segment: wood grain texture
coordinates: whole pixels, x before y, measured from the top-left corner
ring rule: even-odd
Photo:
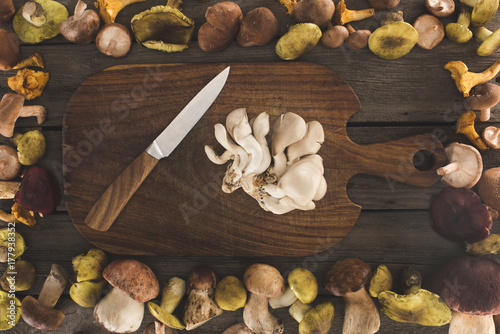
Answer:
[[[211,108],[174,152],[152,172],[107,232],[93,231],[81,222],[99,195],[137,154],[143,151],[183,107],[225,64],[174,64],[150,66],[119,66],[96,74],[83,83],[70,100],[64,123],[63,143],[64,147],[65,189],[69,214],[80,232],[94,244],[111,252],[131,254],[208,255],[237,256],[300,256],[322,251],[342,240],[356,222],[361,208],[350,201],[346,194],[346,185],[350,178],[359,173],[375,175],[418,186],[431,186],[440,180],[434,169],[445,162],[444,151],[439,141],[429,133],[381,144],[355,145],[347,136],[346,123],[361,107],[356,95],[340,76],[325,67],[308,63],[234,63],[225,87]],[[215,145],[213,124],[224,121],[227,114],[237,107],[246,107],[250,117],[264,111],[270,113],[272,119],[286,112],[296,112],[307,120],[318,120],[325,128],[325,143],[319,153],[324,160],[328,192],[313,211],[295,211],[285,215],[274,215],[261,209],[255,201],[242,191],[223,195],[220,186],[225,167],[213,165],[203,153],[204,144]],[[419,171],[413,166],[412,159],[416,152],[424,149],[434,152],[436,163],[430,170]]]

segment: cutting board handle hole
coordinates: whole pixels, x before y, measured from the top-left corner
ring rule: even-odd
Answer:
[[[413,164],[416,169],[420,171],[427,171],[431,169],[435,166],[436,160],[436,159],[435,155],[431,152],[427,150],[421,150],[417,152],[416,152],[414,156],[413,157]]]

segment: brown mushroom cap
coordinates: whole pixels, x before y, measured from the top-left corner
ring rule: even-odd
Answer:
[[[371,6],[377,10],[388,10],[395,7],[399,4],[400,0],[370,0],[368,1]]]
[[[40,305],[40,304],[36,299],[31,296],[26,296],[23,300],[21,306],[21,312],[23,320],[29,325],[37,329],[45,331],[49,331],[54,330],[60,326],[66,315],[62,311],[55,309],[48,309]]]
[[[445,17],[451,15],[455,10],[455,2],[452,0],[426,0],[425,3],[426,8],[428,9],[431,14],[437,17]]]
[[[371,34],[371,30],[358,30],[356,31],[351,33],[345,42],[346,46],[353,50],[359,50],[363,49],[367,46],[368,42],[368,39]]]
[[[205,290],[211,288],[215,288],[217,282],[217,278],[213,270],[206,266],[199,266],[192,271],[189,276],[187,282],[188,286],[187,289],[187,293],[193,289],[198,290]]]
[[[480,198],[489,206],[498,211],[500,211],[500,167],[494,167],[496,168],[491,168],[483,172],[483,174],[477,185],[477,190]]]
[[[338,261],[326,272],[323,278],[323,287],[336,296],[343,296],[349,293],[358,291],[364,287],[371,275],[371,270],[368,264],[357,258],[346,258]]]
[[[250,11],[244,15],[240,25],[240,28],[237,37],[237,41],[241,46],[246,47],[255,45],[260,46],[267,44],[273,40],[277,36],[279,24],[277,19],[270,9],[263,7],[258,7]]]
[[[486,144],[490,147],[494,149],[499,149],[500,147],[500,128],[498,128],[494,126],[489,126],[484,129],[482,134],[482,138]]]
[[[9,93],[4,95],[0,101],[0,134],[6,137],[12,137],[14,129],[15,123],[16,122],[20,112],[24,105],[25,98],[21,94]]]
[[[4,24],[9,22],[11,20],[15,13],[15,8],[12,0],[3,0],[1,1],[0,2],[0,24]]]
[[[349,31],[345,26],[341,25],[335,25],[330,28],[324,32],[320,40],[321,44],[329,48],[337,48],[343,45],[349,36]]]
[[[493,260],[483,257],[459,257],[452,260],[440,267],[434,279],[432,290],[441,296],[448,306],[453,310],[458,312],[479,315],[491,315],[500,313],[500,264]]]
[[[6,145],[0,145],[0,180],[11,180],[18,176],[21,168],[21,165],[18,160],[17,155],[17,151],[13,147]]]
[[[317,25],[321,28],[325,27],[330,23],[335,11],[335,3],[331,0],[299,0],[293,9],[293,14],[295,18],[298,22],[305,23],[313,23]]]
[[[413,26],[417,31],[419,35],[417,45],[422,48],[428,50],[432,49],[440,43],[443,39],[445,35],[445,30],[444,26],[438,18],[432,15],[425,14],[418,17],[414,22]]]
[[[265,296],[269,298],[278,296],[284,293],[286,286],[283,277],[277,269],[269,265],[257,263],[249,266],[246,270],[243,276],[243,282],[249,292],[259,295]]]
[[[159,293],[160,289],[158,280],[152,270],[146,265],[136,260],[128,259],[120,259],[112,262],[105,267],[102,274],[104,278],[114,287],[128,294],[131,298],[140,303],[143,303],[155,298]]]
[[[488,237],[493,223],[487,208],[481,201],[481,199],[477,194],[470,190],[465,188],[457,188],[447,187],[432,199],[430,210],[433,229],[442,236],[447,239],[458,242],[465,242],[472,243],[480,241]]]
[[[19,62],[21,54],[21,48],[19,40],[17,36],[14,32],[3,29],[0,29],[0,70],[10,70]]]
[[[467,98],[467,104],[472,108],[478,110],[489,109],[497,105],[500,101],[500,86],[495,84],[489,83],[484,83],[476,86],[472,89],[471,94]]]

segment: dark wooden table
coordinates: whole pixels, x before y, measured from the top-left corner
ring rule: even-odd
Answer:
[[[321,64],[340,74],[357,94],[363,107],[362,111],[353,116],[348,124],[348,133],[355,142],[362,144],[381,142],[422,133],[434,133],[445,145],[456,141],[467,143],[467,138],[454,134],[454,121],[466,108],[463,97],[457,90],[449,72],[442,67],[450,60],[463,60],[473,72],[481,72],[497,60],[499,52],[487,57],[477,56],[475,52],[479,43],[473,40],[465,44],[456,44],[446,39],[433,50],[424,50],[416,47],[405,57],[392,61],[382,60],[367,50],[353,51],[343,47],[333,50],[319,45],[309,53],[295,61],[306,61]],[[319,280],[334,261],[347,257],[359,257],[374,268],[380,264],[387,264],[396,279],[403,268],[411,264],[422,272],[424,287],[429,287],[434,273],[441,264],[454,257],[465,254],[464,245],[445,240],[432,230],[429,215],[430,199],[445,187],[441,182],[430,188],[419,188],[368,176],[356,176],[348,185],[348,196],[363,208],[356,225],[343,241],[324,252],[300,258],[290,257],[239,258],[231,257],[133,257],[148,264],[162,282],[173,276],[187,277],[192,269],[201,263],[213,267],[219,277],[234,275],[241,277],[244,270],[250,263],[263,262],[275,266],[284,274],[296,267],[304,267],[312,271]],[[35,51],[42,53],[51,76],[43,95],[33,102],[48,108],[48,120],[38,127],[33,119],[23,119],[18,121],[16,130],[21,132],[34,128],[41,128],[47,139],[48,152],[41,164],[57,176],[62,185],[62,123],[67,104],[75,89],[89,76],[111,66],[122,64],[195,63],[254,61],[280,61],[274,50],[274,42],[264,47],[243,48],[234,43],[223,52],[207,53],[200,50],[195,38],[188,49],[180,53],[168,54],[147,49],[135,42],[126,58],[114,59],[102,55],[93,44],[75,46],[60,36],[38,45],[23,45],[22,57],[27,57]],[[23,258],[33,263],[37,271],[37,279],[33,288],[26,292],[18,293],[18,297],[38,294],[52,263],[58,263],[71,270],[71,258],[90,249],[92,245],[79,234],[68,216],[63,198],[56,212],[38,221],[34,227],[18,226],[17,230],[26,238],[28,249]],[[80,331],[96,334],[106,332],[92,324],[92,310],[79,307],[70,299],[67,292],[58,306],[66,312],[66,318],[62,326],[53,332],[71,334]],[[380,333],[447,333],[449,327],[431,328],[394,322],[382,313]],[[295,20],[285,15],[286,10],[275,0],[237,1],[244,13],[258,6],[266,6],[274,12],[280,23],[281,36]],[[227,312],[197,329],[193,333],[222,333],[226,328],[243,319],[241,311]],[[203,22],[205,9],[218,1],[185,0],[183,13],[195,20],[197,29]],[[332,333],[341,333],[344,309],[343,299],[331,295],[321,288],[318,301],[333,301],[336,311]],[[150,0],[124,8],[116,20],[128,26],[132,16],[155,5],[164,4],[162,0]],[[423,0],[403,1],[396,9],[402,10],[406,21],[411,23],[420,15],[426,12]],[[298,333],[297,324],[288,314],[287,308],[275,311],[285,324],[285,333]],[[500,154],[493,149],[483,154],[485,168],[500,166]],[[377,12],[376,17],[352,24],[356,27],[374,30],[385,12]],[[16,71],[0,72],[0,94],[8,93],[7,78]],[[477,124],[478,132],[488,125],[499,125],[500,117],[494,108],[490,122]],[[8,333],[39,333],[21,322]],[[368,8],[368,2],[363,0],[347,1],[349,9]],[[500,26],[500,18],[498,15],[486,26],[493,30]],[[60,0],[72,13],[76,0]],[[146,312],[142,328],[154,319]],[[1,208],[8,209],[12,203],[6,200],[1,203]],[[447,23],[456,20],[456,14],[441,21]],[[24,0],[15,0],[16,9],[23,4]],[[0,28],[12,29],[11,24],[4,24]],[[111,261],[122,256],[109,254]],[[500,230],[496,222],[493,232]],[[147,228],[146,217],[143,226]]]

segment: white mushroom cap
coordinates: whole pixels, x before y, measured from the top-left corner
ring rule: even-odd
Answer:
[[[494,126],[488,126],[483,130],[482,137],[486,144],[490,147],[494,149],[499,149],[500,147],[500,128],[498,128]]]
[[[479,180],[481,178],[483,166],[481,154],[474,146],[454,142],[448,145],[445,149],[446,154],[449,160],[449,164],[436,170],[437,174],[443,176],[441,180],[443,183],[456,188],[472,188]]]

